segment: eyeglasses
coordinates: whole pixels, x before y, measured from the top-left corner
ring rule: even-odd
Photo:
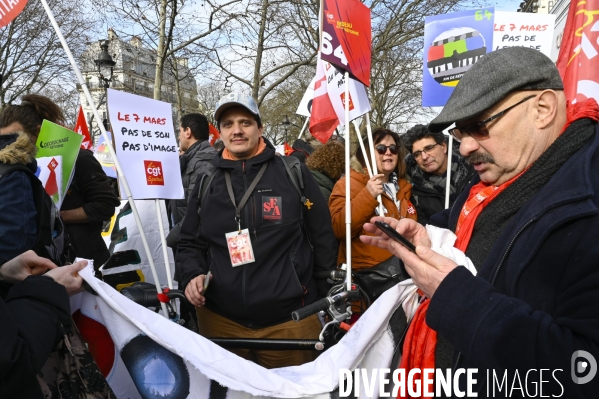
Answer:
[[[381,144],[375,146],[376,151],[381,155],[384,155],[387,151],[388,148],[392,155],[398,155],[399,149],[398,145],[393,144],[388,146]]]
[[[489,131],[486,125],[490,122],[502,116],[515,107],[536,96],[537,95],[531,95],[518,102],[498,113],[492,116],[485,120],[481,121],[474,122],[458,128],[449,129],[449,134],[451,134],[457,141],[461,141],[464,135],[467,135],[478,141],[488,139],[489,137]]]
[[[423,152],[428,154],[439,144],[437,143],[426,146],[426,147],[423,148],[423,150],[417,151],[412,154],[413,158],[417,160],[421,157]]]

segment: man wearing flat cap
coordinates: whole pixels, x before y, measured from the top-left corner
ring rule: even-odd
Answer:
[[[426,323],[437,339],[436,366],[478,370],[474,390],[481,397],[596,397],[599,387],[599,376],[595,376],[599,357],[599,140],[597,132],[599,109],[594,99],[567,105],[560,76],[551,60],[536,50],[515,47],[488,53],[466,72],[440,114],[429,125],[430,131],[440,131],[455,123],[450,132],[460,143],[460,152],[475,168],[479,176],[460,196],[452,208],[432,217],[429,223],[452,230],[457,236],[455,247],[463,251],[476,267],[477,275],[430,249],[431,241],[424,227],[410,220],[384,219],[418,247],[415,255],[378,232],[378,237],[362,237],[363,241],[388,249],[404,260],[408,272],[428,299],[423,304]],[[467,380],[461,377],[459,387],[465,391]],[[451,361],[447,363],[447,353],[453,353]],[[372,224],[366,230],[377,231]]]
[[[176,259],[176,269],[187,298],[197,309],[199,334],[211,338],[299,339],[317,339],[322,326],[316,314],[298,322],[291,321],[291,313],[327,294],[326,274],[336,268],[337,242],[333,232],[328,206],[310,171],[295,158],[277,156],[271,143],[262,136],[263,127],[256,101],[250,96],[239,93],[230,93],[222,98],[217,105],[214,117],[225,147],[211,162],[213,167],[200,175],[190,197],[181,230]],[[306,350],[256,350],[240,349],[233,352],[268,368],[298,365],[313,360],[316,353]],[[212,276],[207,286],[206,277],[209,271]]]

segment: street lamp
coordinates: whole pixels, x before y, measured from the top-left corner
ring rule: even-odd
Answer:
[[[94,60],[95,64],[96,64],[98,73],[99,73],[100,83],[104,82],[102,86],[105,89],[104,97],[106,97],[108,89],[112,80],[113,74],[113,70],[116,63],[108,52],[109,40],[104,40],[100,42],[100,53],[98,59]],[[109,130],[108,120],[106,116],[102,122],[106,130]],[[101,100],[99,105],[101,105],[102,100]]]
[[[97,66],[98,74],[99,72],[100,80],[104,83],[103,88],[108,89],[113,76],[113,70],[116,63],[108,52],[108,47],[109,43],[108,39],[100,42],[100,48],[101,50],[97,60],[94,61]]]
[[[288,128],[291,123],[288,118],[288,115],[285,115],[285,119],[280,124],[284,126],[285,134],[285,142],[287,142],[287,138]]]

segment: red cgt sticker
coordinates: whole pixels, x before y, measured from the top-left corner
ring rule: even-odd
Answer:
[[[157,161],[148,161],[144,160],[144,165],[147,183],[149,185],[160,185],[164,186],[164,179],[162,166],[161,162]]]

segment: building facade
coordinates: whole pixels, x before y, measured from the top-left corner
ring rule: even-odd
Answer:
[[[113,30],[108,29],[108,52],[116,63],[113,70],[113,75],[110,88],[151,98],[154,96],[154,85],[156,66],[156,54],[155,50],[144,47],[140,38],[135,36],[128,41],[120,39]],[[161,97],[161,101],[172,103],[174,124],[177,124],[180,117],[183,113],[198,112],[199,106],[197,84],[188,66],[187,59],[180,58],[174,63],[166,61],[164,68]],[[79,86],[80,100],[95,144],[100,134],[98,123],[108,124],[109,116],[107,112],[104,83],[100,79],[99,73],[95,61],[100,53],[100,45],[103,40],[90,43],[81,57],[80,62],[81,70],[87,86],[103,120],[97,121],[93,116],[92,109],[82,90]],[[178,132],[177,126],[173,127]]]

